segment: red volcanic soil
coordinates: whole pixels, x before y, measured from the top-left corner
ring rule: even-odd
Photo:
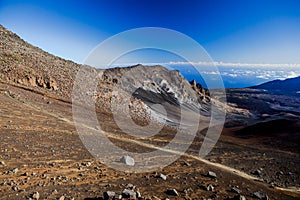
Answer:
[[[70,103],[8,85],[1,83],[0,104],[1,120],[0,124],[1,138],[1,161],[5,163],[0,166],[0,199],[27,199],[38,191],[41,199],[57,199],[63,196],[67,199],[102,199],[103,191],[114,191],[120,194],[128,184],[132,184],[138,188],[142,195],[143,199],[203,199],[207,198],[218,199],[230,199],[237,195],[232,191],[232,187],[238,187],[247,199],[255,199],[252,193],[260,191],[268,195],[270,199],[297,199],[300,195],[294,190],[288,192],[273,188],[276,187],[284,188],[292,185],[284,185],[280,179],[276,182],[270,183],[266,181],[269,166],[276,170],[290,162],[291,156],[271,150],[265,150],[235,143],[239,139],[228,142],[224,137],[217,145],[207,158],[209,160],[202,160],[196,156],[201,140],[194,142],[189,151],[178,160],[169,166],[151,173],[128,173],[115,170],[106,166],[92,157],[82,144],[72,122],[72,112]],[[153,141],[139,140],[146,144],[137,146],[133,143],[128,143],[127,137],[117,129],[110,115],[98,113],[99,117],[106,120],[105,130],[110,132],[112,137],[116,135],[123,135],[115,142],[125,149],[133,149],[137,148],[141,151],[149,151],[149,144],[155,144],[159,146],[169,141],[168,130],[156,138],[152,138]],[[299,156],[294,161],[296,166],[292,169],[282,169],[282,181],[289,171],[296,182],[290,182],[297,186],[299,182],[298,176]],[[256,177],[249,172],[259,168],[261,163],[263,168],[261,177]],[[171,187],[178,191],[179,196],[172,196],[165,192]],[[213,179],[207,176],[208,170],[217,173],[217,179]],[[168,176],[166,181],[156,177],[159,172]],[[206,188],[210,183],[215,189],[209,192]],[[261,178],[262,182],[254,181]],[[238,169],[247,173],[239,172]]]

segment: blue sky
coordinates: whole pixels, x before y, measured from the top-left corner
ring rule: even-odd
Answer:
[[[183,33],[200,43],[210,55],[214,61],[226,63],[285,64],[300,64],[300,1],[296,0],[195,0],[109,0],[92,1],[66,0],[62,1],[56,0],[0,0],[0,23],[17,34],[30,43],[58,56],[82,63],[90,51],[98,44],[109,37],[126,30],[141,27],[160,27],[172,29]],[[160,56],[153,55],[153,62],[166,62],[165,58],[160,61]],[[129,63],[130,58],[126,58]]]

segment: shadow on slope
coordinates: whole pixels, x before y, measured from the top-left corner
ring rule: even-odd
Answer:
[[[246,127],[236,131],[235,134],[238,137],[245,139],[252,139],[257,140],[257,144],[262,144],[269,147],[276,148],[282,150],[287,150],[292,152],[299,153],[300,151],[299,145],[300,141],[300,122],[284,119],[276,119],[278,120],[273,120],[259,123]]]

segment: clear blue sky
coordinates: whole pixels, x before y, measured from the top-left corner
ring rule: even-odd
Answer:
[[[27,41],[53,54],[81,63],[93,47],[110,36],[129,29],[148,26],[169,28],[184,33],[196,40],[205,48],[215,61],[251,63],[300,63],[300,0],[294,0],[186,0],[101,0],[95,1],[87,0],[83,1],[69,0],[0,0],[0,23],[20,36]]]

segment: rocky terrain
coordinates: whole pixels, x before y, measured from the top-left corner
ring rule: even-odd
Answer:
[[[203,117],[204,122],[188,150],[178,160],[166,167],[153,172],[133,173],[116,170],[107,166],[92,156],[81,141],[73,121],[72,112],[72,93],[77,72],[82,66],[47,53],[27,43],[1,26],[0,31],[0,110],[1,114],[0,129],[0,199],[153,199],[299,199],[300,195],[299,164],[299,110],[300,100],[297,94],[288,95],[257,89],[232,89],[227,91],[228,104],[221,103],[221,99],[211,99],[210,92],[195,82],[188,83],[177,71],[170,71],[160,66],[149,67],[140,65],[124,68],[100,70],[85,66],[88,70],[100,78],[95,93],[80,93],[79,98],[89,96],[96,101],[96,113],[102,129],[114,144],[131,152],[150,152],[162,148],[173,139],[177,129],[176,125],[180,119],[177,109],[179,104],[188,112],[193,113],[198,111]],[[162,118],[168,122],[158,134],[152,137],[133,137],[123,132],[116,122],[110,108],[112,97],[119,103],[125,98],[130,98],[129,108],[131,116],[138,125],[146,125],[154,118],[159,125]],[[199,150],[208,125],[206,121],[210,116],[212,102],[227,112],[226,124],[220,139],[211,153],[203,159],[198,156]],[[126,166],[134,164],[130,158],[119,155],[120,164]],[[178,149],[167,152],[170,156],[179,154]],[[163,104],[166,112],[155,104]],[[89,127],[89,129],[97,131],[99,127]],[[116,88],[123,89],[116,95]],[[180,137],[179,142],[184,142]]]

